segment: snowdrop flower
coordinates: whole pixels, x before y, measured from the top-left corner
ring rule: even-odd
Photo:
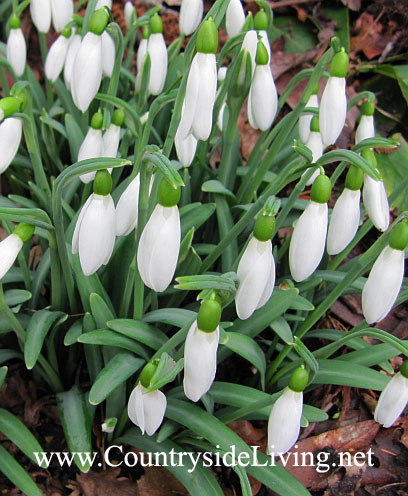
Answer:
[[[226,12],[225,22],[226,24],[226,30],[230,38],[235,36],[241,33],[243,26],[245,22],[245,14],[240,0],[230,0]]]
[[[179,26],[180,34],[187,36],[193,33],[198,27],[201,22],[203,15],[203,0],[182,0],[180,11]]]
[[[104,143],[102,135],[102,128],[103,118],[102,113],[100,110],[93,115],[89,129],[80,147],[78,154],[78,161],[92,158],[103,157],[104,155]],[[95,178],[95,172],[91,172],[80,175],[81,182],[87,183],[91,181]]]
[[[167,64],[168,62],[167,49],[162,32],[163,30],[161,17],[157,13],[150,18],[150,27],[151,33],[148,39],[147,52],[150,56],[151,66],[148,86],[149,90],[152,95],[157,95],[162,92],[165,82],[167,74]]]
[[[284,389],[283,393],[275,402],[272,407],[268,422],[268,451],[270,456],[287,453],[296,442],[299,436],[301,419],[303,408],[303,391],[306,387],[308,382],[308,374],[306,370],[302,368],[297,368],[292,375],[288,387]]]
[[[140,240],[137,253],[137,262],[140,275],[145,285],[157,292],[165,291],[171,282],[173,278],[177,263],[180,246],[180,218],[177,204],[180,198],[180,188],[173,188],[166,179],[162,179],[159,187],[158,196],[158,203],[143,230]]]
[[[320,133],[319,124],[319,120],[316,116],[311,119],[310,124],[310,131],[309,136],[306,142],[306,146],[311,150],[312,154],[312,160],[314,164],[318,159],[322,156],[323,152],[323,145]],[[321,172],[317,169],[308,180],[305,185],[306,186],[312,185]],[[306,171],[301,175],[303,176],[308,171]]]
[[[275,264],[272,252],[272,246],[271,239],[275,225],[275,217],[261,213],[258,217],[254,229],[254,235],[249,242],[240,260],[237,271],[239,286],[235,298],[235,303],[238,316],[240,319],[244,320],[250,317],[256,309],[261,308],[269,299],[273,291],[275,280]]]
[[[331,183],[329,178],[325,174],[320,174],[313,184],[311,191],[311,199],[302,215],[299,218],[295,226],[290,243],[289,254],[289,264],[292,277],[297,282],[301,282],[310,276],[318,266],[323,256],[324,252],[327,229],[328,217],[328,212],[327,201],[329,200],[331,192]]]
[[[135,6],[133,4],[132,0],[127,0],[124,7],[124,12],[125,20],[127,28],[128,29],[131,27],[132,23],[132,16],[137,17],[137,14]]]
[[[61,32],[68,23],[72,20],[72,16],[74,12],[73,0],[51,0],[51,7],[52,21],[54,28],[56,32]]]
[[[31,0],[30,5],[30,13],[33,24],[34,24],[39,32],[46,33],[49,31],[51,23],[51,0]]]
[[[103,136],[103,157],[109,157],[116,158],[118,152],[120,137],[120,130],[125,118],[125,114],[122,109],[118,109],[113,113],[111,124],[105,132]]]
[[[6,49],[7,55],[7,59],[10,64],[15,72],[16,76],[20,77],[24,72],[26,61],[26,44],[24,36],[20,26],[21,26],[20,20],[16,14],[12,14],[10,22],[10,30]]]
[[[302,113],[299,119],[299,136],[302,143],[306,144],[308,140],[311,130],[311,122],[313,117],[313,113]],[[315,89],[316,93],[312,94],[307,102],[306,107],[311,108],[319,108],[318,97],[317,92],[318,88]]]
[[[46,76],[51,82],[55,82],[58,78],[63,68],[68,50],[69,46],[72,29],[69,27],[63,29],[60,36],[56,39],[50,48],[47,55],[45,63],[45,72]]]
[[[96,272],[102,265],[106,265],[109,261],[115,244],[115,209],[113,200],[110,194],[112,187],[112,181],[111,176],[108,171],[105,170],[96,172],[94,183],[94,192],[88,199],[82,208],[75,227],[72,242],[72,254],[79,253],[80,262],[84,275],[89,276]]]
[[[105,31],[101,35],[102,41],[102,54],[103,52],[102,62],[103,74],[109,78],[112,76],[112,72],[114,67],[115,59],[115,44],[111,36]]]
[[[331,255],[336,255],[345,249],[353,239],[358,229],[360,221],[360,191],[363,181],[363,172],[359,167],[351,166],[346,177],[345,187],[335,204],[331,215],[327,239],[327,252]]]
[[[262,7],[256,14],[254,18],[254,28],[268,52],[269,61],[271,58],[271,51],[270,44],[267,31],[268,31],[269,21],[268,16]],[[253,57],[254,63],[255,61],[257,44],[255,44],[255,51]]]
[[[13,233],[0,242],[0,279],[3,278],[13,265],[24,243],[30,239],[34,232],[34,226],[28,224],[20,223],[15,229]]]
[[[0,174],[5,171],[13,160],[16,154],[20,144],[22,135],[22,122],[20,118],[12,117],[7,117],[0,125]]]
[[[68,90],[71,90],[71,85],[73,69],[76,56],[79,49],[81,45],[81,37],[79,28],[74,28],[73,33],[70,39],[65,59],[64,70],[64,81],[66,86]]]
[[[382,232],[387,231],[389,224],[389,204],[384,184],[382,180],[377,180],[364,173],[363,201],[368,215],[376,228]],[[367,149],[362,152],[362,157],[369,161],[376,170],[378,172],[376,159],[373,151],[368,149]]]
[[[391,427],[403,412],[408,401],[408,361],[405,361],[400,370],[388,383],[380,395],[374,415],[375,420],[386,428]]]
[[[190,166],[194,158],[198,141],[192,133],[188,134],[184,139],[181,135],[181,130],[183,126],[183,119],[185,106],[183,103],[181,118],[178,128],[175,135],[175,147],[178,159],[181,164],[185,167]]]
[[[347,73],[348,65],[348,56],[343,50],[334,55],[331,66],[330,72],[330,76],[327,82],[322,96],[319,116],[320,122],[320,130],[323,142],[325,146],[334,144],[342,131],[345,123],[347,111],[346,82],[345,77]]]
[[[389,245],[385,247],[371,269],[369,276],[364,286],[362,294],[362,307],[364,316],[368,324],[372,324],[381,321],[386,317],[396,301],[398,295],[403,281],[405,262],[405,249],[408,244],[408,229],[407,220],[401,222],[392,230],[389,240]]]
[[[256,67],[251,85],[248,101],[248,117],[251,127],[264,131],[270,127],[276,115],[278,103],[278,97],[276,88],[269,63],[269,58],[266,48],[262,42],[258,42],[256,57]]]
[[[366,101],[361,108],[362,113],[360,121],[358,126],[356,130],[355,141],[356,144],[365,139],[375,137],[374,115],[375,107],[373,102]]]
[[[107,7],[111,10],[112,8],[112,0],[98,0],[97,4],[96,5],[95,10],[101,9],[102,8],[106,6]]]
[[[89,31],[81,41],[81,45],[76,55],[72,73],[71,90],[73,99],[76,106],[83,112],[87,110],[91,102],[98,91],[102,76],[102,34],[108,21],[108,16],[105,10],[97,10],[92,15],[88,27]]]
[[[148,28],[145,26],[143,30],[142,39],[140,42],[137,53],[136,61],[136,65],[137,71],[135,85],[135,90],[136,92],[140,91],[143,72],[144,64],[146,59],[149,33]]]
[[[192,401],[197,402],[210,388],[215,378],[217,363],[217,353],[219,338],[219,324],[221,317],[221,306],[219,302],[215,300],[204,300],[200,307],[197,319],[193,323],[188,332],[184,349],[184,379],[183,383],[185,395]]]
[[[207,140],[212,130],[213,110],[216,95],[217,83],[217,74],[215,54],[218,46],[218,35],[217,28],[211,17],[203,22],[197,34],[196,43],[197,52],[193,59],[187,81],[184,103],[185,112],[179,126],[180,138],[185,139],[191,132],[197,140]]]

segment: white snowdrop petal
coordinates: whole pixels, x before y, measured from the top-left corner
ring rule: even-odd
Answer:
[[[77,34],[73,34],[75,35],[71,36],[66,56],[65,60],[64,69],[64,81],[67,89],[71,90],[71,85],[73,69],[75,58],[79,49],[81,45],[81,36]]]
[[[135,90],[136,92],[140,90],[141,86],[142,74],[143,74],[142,70],[144,65],[145,59],[147,52],[148,39],[143,38],[140,42],[137,53],[136,59],[137,75],[136,73]]]
[[[30,5],[30,12],[31,18],[34,24],[39,32],[46,33],[49,31],[51,23],[51,4],[50,0],[31,0]]]
[[[270,67],[269,65],[257,65],[255,71],[251,87],[250,97],[252,116],[257,128],[258,128],[264,131],[270,127],[276,115],[278,102],[277,92]]]
[[[336,255],[346,248],[353,239],[358,229],[360,221],[360,190],[355,191],[345,188],[338,198],[335,204],[331,215],[328,232],[327,241],[327,252],[331,255]]]
[[[71,21],[74,10],[73,0],[51,0],[51,5],[52,21],[54,28],[56,32],[61,32],[67,24]]]
[[[311,131],[309,134],[309,137],[306,143],[306,146],[311,150],[313,159],[313,163],[314,163],[322,156],[323,152],[323,143],[322,141],[320,132]]]
[[[226,25],[226,30],[230,38],[237,35],[241,33],[243,26],[245,22],[245,14],[240,0],[230,0],[228,6],[226,13],[225,21]]]
[[[89,31],[83,39],[80,47],[75,58],[72,76],[71,89],[74,102],[77,107],[83,112],[87,110],[91,102],[98,91],[100,85],[102,74],[102,44],[101,37]]]
[[[183,382],[185,395],[192,401],[197,402],[210,388],[213,382],[216,373],[217,359],[217,352],[219,337],[219,327],[214,332],[208,333],[199,330],[197,326],[197,320],[190,327],[186,340],[184,351],[184,380]]]
[[[112,7],[112,0],[98,0],[97,4],[96,5],[95,10],[97,10],[105,6],[109,8],[111,11]]]
[[[47,55],[45,63],[45,72],[46,76],[50,81],[55,82],[59,76],[63,68],[65,61],[70,41],[69,39],[61,35],[60,35],[52,45]]]
[[[253,75],[256,67],[256,61],[255,63],[258,38],[256,30],[249,30],[245,35],[242,45],[241,50],[245,50],[250,53],[252,65],[252,73]],[[241,75],[242,80],[245,74]],[[245,68],[241,68],[242,70]]]
[[[101,34],[102,46],[102,51],[103,55],[102,60],[102,64],[103,74],[110,78],[111,77],[115,61],[115,44],[111,36],[105,31]]]
[[[364,286],[362,294],[362,307],[364,316],[368,324],[380,321],[384,319],[391,309],[396,300],[402,284],[404,273],[404,251],[394,249],[387,245],[383,250],[371,269],[369,276]]]
[[[179,22],[179,27],[180,33],[187,36],[193,33],[198,27],[201,22],[203,14],[203,0],[183,0],[181,4]]]
[[[272,261],[271,263],[269,275],[262,295],[260,299],[256,308],[257,309],[261,308],[269,299],[271,296],[273,292],[275,284],[275,276],[276,278],[275,269],[275,261],[272,253]]]
[[[323,143],[326,146],[334,144],[341,133],[345,123],[347,111],[347,100],[345,90],[345,78],[334,77],[332,75],[328,80],[322,96],[319,115],[320,131]]]
[[[9,166],[13,160],[18,150],[21,141],[22,133],[22,123],[21,119],[14,117],[9,117],[0,123],[0,174],[4,172]]]
[[[194,158],[196,150],[197,144],[197,140],[192,133],[183,138],[180,135],[179,127],[176,132],[175,139],[175,147],[178,158],[180,162],[184,167],[188,167],[192,162]]]
[[[163,35],[162,33],[155,33],[150,35],[147,46],[147,52],[149,52],[151,64],[149,82],[148,87],[151,94],[156,95],[160,94],[162,91],[165,83],[167,72],[167,65],[168,59],[167,50]]]
[[[145,423],[143,399],[143,392],[142,390],[143,386],[139,383],[133,390],[129,398],[128,405],[128,416],[131,421],[140,428],[143,435],[145,431]]]
[[[10,29],[9,38],[8,36],[6,51],[8,60],[17,76],[20,77],[24,72],[26,61],[26,44],[24,36],[20,27],[16,29]]]
[[[408,401],[408,379],[404,377],[401,373],[397,373],[388,383],[387,385],[380,395],[374,415],[374,419],[385,427],[387,428],[392,426],[402,413],[404,410]]]
[[[132,1],[131,0],[127,0],[124,7],[124,14],[127,28],[129,29],[131,25],[132,17],[132,15],[135,10],[135,8]]]
[[[146,432],[149,436],[153,435],[160,426],[163,420],[167,404],[166,396],[159,390],[157,390],[150,392],[145,392],[143,395],[143,404],[144,410],[145,428]]]
[[[116,207],[116,236],[124,236],[128,234],[137,226],[138,214],[138,203],[140,184],[140,177],[139,173],[129,184],[122,194]]]
[[[363,200],[368,216],[376,228],[382,232],[387,231],[389,224],[389,205],[385,187],[383,181],[374,179],[368,175],[364,173]]]
[[[191,64],[186,86],[186,91],[184,101],[184,106],[183,117],[180,122],[178,130],[182,139],[186,138],[191,132],[192,127],[196,110],[197,101],[199,97],[200,83],[201,75],[200,70],[200,56],[205,54],[196,53]]]
[[[214,54],[208,54],[198,53],[199,73],[199,89],[195,108],[194,119],[192,125],[192,130],[194,135],[197,140],[207,140],[211,132],[213,116],[213,109],[216,97],[217,79],[216,58]],[[185,114],[188,112],[187,101],[186,106]]]
[[[10,269],[16,260],[17,256],[23,245],[23,243],[19,236],[15,234],[11,234],[0,242],[0,278],[1,280]]]
[[[303,393],[293,391],[287,387],[273,405],[269,418],[268,425],[268,449],[270,454],[285,454],[295,444],[299,436],[300,428],[300,424],[303,407]]]
[[[101,130],[90,127],[80,147],[78,154],[78,161],[104,156],[104,144]],[[91,172],[80,175],[81,181],[85,183],[92,181],[95,177],[96,172]]]
[[[110,125],[103,135],[103,157],[109,157],[116,158],[119,146],[120,136],[120,127],[112,123]]]
[[[310,113],[302,113],[299,119],[299,133],[300,139],[305,145],[310,135],[310,127],[311,121],[314,115]],[[319,106],[318,99],[318,95],[312,94],[307,102],[306,107],[311,108],[318,108]]]
[[[356,144],[365,139],[375,137],[374,116],[362,115],[358,126],[356,130],[355,141]]]
[[[296,282],[300,282],[309,277],[315,270],[318,266],[323,256],[324,252],[327,229],[328,215],[328,208],[326,203],[322,204],[310,201],[302,215],[298,219],[293,232],[289,250],[289,260],[290,270],[293,278]]]
[[[79,252],[78,239],[82,221],[88,207],[94,196],[94,194],[91,194],[86,201],[81,210],[76,223],[73,235],[72,242],[72,253],[75,254]]]

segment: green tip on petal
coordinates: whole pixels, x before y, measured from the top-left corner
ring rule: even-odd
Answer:
[[[300,367],[296,369],[295,369],[291,376],[289,383],[289,388],[294,391],[297,392],[303,392],[307,385],[308,384],[309,376],[308,372],[304,368]]]
[[[273,235],[275,227],[275,217],[270,215],[265,215],[262,213],[260,213],[256,221],[253,232],[256,239],[260,241],[267,241],[271,239]]]
[[[16,112],[18,112],[20,108],[21,102],[19,98],[13,97],[7,97],[0,99],[0,110],[3,114],[3,118],[8,117]]]
[[[354,166],[351,166],[348,171],[346,176],[345,187],[348,189],[355,191],[360,190],[363,184],[364,173],[362,169],[358,167]]]
[[[67,24],[63,29],[61,33],[61,35],[65,37],[66,38],[70,38],[70,37],[72,33],[72,28],[70,24]]]
[[[102,128],[103,120],[103,116],[101,111],[100,109],[92,116],[91,123],[91,127],[96,130],[98,130]]]
[[[371,149],[366,149],[362,151],[362,157],[370,163],[375,170],[377,167],[377,162],[374,151]]]
[[[169,182],[166,178],[163,178],[160,183],[158,191],[158,203],[164,207],[172,207],[178,204],[181,195],[181,191],[180,187],[174,188]]]
[[[10,19],[10,28],[12,29],[16,29],[20,28],[21,24],[21,22],[17,14],[13,13]]]
[[[406,220],[404,220],[397,224],[392,230],[389,239],[389,246],[394,249],[404,251],[408,244],[408,224]]]
[[[269,61],[269,57],[268,52],[265,46],[262,41],[258,41],[257,45],[256,58],[256,64],[259,65],[267,65]]]
[[[373,101],[365,101],[361,107],[361,112],[363,115],[372,116],[374,115],[375,109],[375,105]]]
[[[150,385],[151,380],[157,369],[158,365],[158,359],[157,361],[156,359],[151,362],[147,363],[142,370],[139,379],[143,386],[143,387],[148,388]]]
[[[112,123],[117,126],[120,127],[123,123],[125,118],[125,114],[123,110],[121,109],[116,109],[113,115],[112,119]]]
[[[256,14],[254,20],[254,24],[255,30],[260,31],[267,31],[268,29],[269,21],[268,16],[263,8],[261,8]]]
[[[35,227],[32,225],[24,223],[20,223],[15,229],[13,233],[14,234],[16,235],[21,239],[23,243],[27,241],[31,238],[34,233]]]
[[[405,360],[403,364],[400,369],[400,373],[406,378],[408,379],[408,360]]]
[[[215,23],[211,17],[202,23],[198,31],[196,41],[196,48],[197,52],[211,54],[215,54],[217,50],[218,46],[218,32],[217,27]]]
[[[88,30],[93,33],[97,35],[101,35],[105,29],[109,19],[109,16],[105,9],[106,8],[101,8],[93,12],[89,22]]]
[[[112,189],[112,178],[110,173],[106,170],[101,170],[96,172],[93,189],[95,194],[102,196],[106,196],[110,194]]]
[[[144,39],[148,39],[149,35],[149,30],[148,26],[144,26],[142,32],[142,38]]]
[[[349,59],[347,54],[343,49],[335,54],[332,60],[330,71],[330,76],[343,78],[347,75]]]
[[[330,198],[331,192],[331,182],[329,177],[324,174],[320,174],[315,180],[312,186],[311,191],[311,198],[313,202],[324,204],[322,203],[327,203]]]
[[[319,118],[318,116],[314,116],[311,121],[310,128],[311,131],[314,132],[320,132]]]
[[[159,16],[157,12],[150,18],[150,29],[152,34],[162,33],[163,31],[163,25],[161,17]]]
[[[220,303],[214,299],[212,300],[204,300],[200,307],[198,314],[197,321],[198,328],[202,331],[209,333],[215,331],[219,324],[221,319],[221,312],[222,312]]]

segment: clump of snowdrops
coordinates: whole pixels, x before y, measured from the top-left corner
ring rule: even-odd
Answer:
[[[2,45],[0,119],[0,171],[8,180],[10,195],[1,197],[0,217],[7,236],[0,244],[0,332],[5,337],[0,359],[22,359],[38,384],[55,393],[60,417],[70,452],[92,452],[92,423],[101,425],[109,444],[124,443],[145,451],[204,450],[225,454],[234,446],[239,454],[251,450],[226,424],[237,419],[268,420],[268,455],[286,454],[297,441],[301,427],[327,419],[327,413],[303,402],[303,394],[322,384],[338,384],[382,391],[374,418],[388,428],[398,419],[408,399],[408,375],[406,363],[395,376],[387,358],[408,352],[406,343],[374,326],[408,296],[402,288],[408,231],[405,211],[390,225],[389,201],[401,194],[403,184],[388,197],[376,163],[375,147],[395,148],[397,142],[376,136],[374,95],[365,91],[347,102],[346,91],[348,56],[336,38],[314,67],[301,70],[278,97],[270,65],[272,57],[268,35],[274,18],[268,3],[258,0],[259,12],[245,16],[239,0],[217,0],[204,18],[202,1],[183,0],[180,16],[180,37],[166,47],[159,5],[138,18],[131,1],[124,5],[127,27],[125,35],[111,17],[110,2],[90,0],[82,18],[71,0],[12,1],[7,11],[7,45]],[[282,496],[308,494],[307,490],[281,466],[266,466],[266,455],[258,454],[259,465],[236,467],[243,494],[249,494],[248,473]],[[341,294],[362,293],[364,320],[348,331],[315,327]],[[44,85],[38,82],[26,61],[27,48],[19,18],[30,3],[30,16],[38,31],[45,72]],[[34,461],[33,452],[44,450],[24,425],[6,410],[0,410],[0,429]],[[198,462],[194,479],[188,476],[188,465],[173,472],[192,494],[221,494],[221,488],[209,468]],[[28,495],[41,494],[34,482],[4,448],[0,447],[0,470]],[[247,162],[241,158],[238,116],[246,104],[250,127],[261,131]],[[361,116],[350,151],[333,147],[344,127],[348,109],[359,104]],[[222,379],[238,354],[249,364],[235,380],[215,380],[218,368]],[[288,96],[302,79],[308,82],[296,109],[281,114]],[[374,229],[378,238],[365,253],[353,257],[353,248]],[[230,38],[219,50],[218,30],[225,27]],[[44,41],[51,24],[58,35],[50,47]],[[369,336],[387,344],[387,350],[368,343],[362,337]],[[88,471],[90,464],[75,456],[79,470]],[[299,200],[300,192],[311,186],[310,200]],[[316,91],[322,78],[326,83],[320,102]],[[0,385],[7,375],[7,366],[0,368]],[[42,256],[34,265],[32,245]],[[15,81],[9,89],[5,72],[9,72]],[[356,351],[336,355],[345,346]],[[315,338],[323,338],[330,343],[323,346]]]

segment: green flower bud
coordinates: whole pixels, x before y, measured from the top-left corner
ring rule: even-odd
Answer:
[[[142,32],[142,38],[144,39],[148,39],[149,35],[149,30],[148,26],[144,26]]]
[[[13,234],[17,235],[22,241],[23,243],[29,240],[32,236],[34,232],[35,228],[33,225],[22,223],[18,224],[18,225],[13,232]]]
[[[254,20],[254,26],[255,30],[260,31],[267,31],[268,29],[269,21],[268,16],[263,8],[261,8],[256,14]]]
[[[70,37],[72,33],[72,28],[70,24],[67,24],[62,31],[61,34],[63,36],[66,38],[70,38]]]
[[[303,392],[307,385],[308,384],[309,376],[308,372],[304,369],[304,368],[300,367],[296,369],[295,369],[290,379],[289,384],[289,388],[294,391],[297,392]]]
[[[112,181],[111,174],[106,170],[101,170],[96,172],[94,183],[94,193],[98,195],[105,196],[110,195],[112,188]]]
[[[112,123],[117,126],[120,127],[123,123],[125,118],[125,114],[123,110],[121,109],[116,109],[112,117]]]
[[[8,117],[16,112],[18,112],[20,107],[21,102],[18,98],[14,97],[7,97],[0,99],[0,115],[2,115],[2,119]]]
[[[349,59],[347,54],[345,52],[343,47],[341,51],[337,52],[334,56],[332,60],[330,72],[330,76],[337,77],[346,77],[348,69],[348,65]]]
[[[272,238],[275,227],[275,217],[270,215],[265,215],[262,213],[260,213],[256,221],[253,232],[256,239],[260,241],[267,241]]]
[[[204,300],[200,307],[198,314],[197,320],[197,324],[199,329],[204,332],[211,332],[215,331],[219,324],[221,319],[221,307],[220,303],[216,300]]]
[[[362,152],[362,157],[370,163],[375,170],[377,167],[377,161],[375,155],[375,154],[372,149],[364,149]]]
[[[351,166],[348,171],[346,176],[345,187],[351,190],[356,191],[360,189],[361,189],[363,183],[364,173],[362,169],[358,167],[354,166]]]
[[[150,18],[150,29],[152,34],[162,33],[163,31],[163,25],[161,17],[159,16],[157,12]]]
[[[311,119],[310,130],[313,132],[320,132],[319,117],[317,116],[313,116],[312,121]]]
[[[101,35],[105,29],[109,19],[108,13],[107,13],[105,8],[101,8],[93,12],[88,25],[88,30],[93,33],[97,35]]]
[[[408,224],[406,220],[404,220],[397,224],[392,230],[389,239],[389,246],[394,249],[404,251],[408,244]]]
[[[165,207],[172,207],[178,204],[180,199],[181,193],[180,187],[174,188],[169,182],[166,178],[163,178],[160,183],[158,191],[158,203]]]
[[[256,64],[259,65],[267,65],[269,61],[269,57],[268,52],[265,46],[262,41],[258,41],[257,45],[256,58]]]
[[[408,360],[405,360],[403,364],[400,369],[400,373],[406,378],[408,379]]]
[[[148,388],[150,385],[151,380],[153,376],[157,369],[159,360],[156,359],[151,362],[147,363],[142,370],[141,375],[140,373],[139,379],[144,388]]]
[[[99,109],[92,117],[91,122],[91,126],[93,129],[98,130],[102,128],[103,120],[103,116],[101,110]]]
[[[313,202],[324,204],[322,203],[327,203],[330,198],[331,192],[331,182],[329,177],[324,174],[320,174],[315,180],[312,186],[311,191],[311,198]]]
[[[372,116],[374,115],[375,109],[375,105],[373,101],[365,101],[362,105],[360,110],[363,115]]]
[[[10,19],[10,28],[12,29],[16,29],[20,28],[21,24],[19,17],[18,18],[17,14],[13,13]]]
[[[196,48],[197,52],[209,54],[215,54],[217,50],[218,46],[218,32],[217,27],[215,23],[211,17],[210,17],[202,23],[198,31],[196,41]]]

